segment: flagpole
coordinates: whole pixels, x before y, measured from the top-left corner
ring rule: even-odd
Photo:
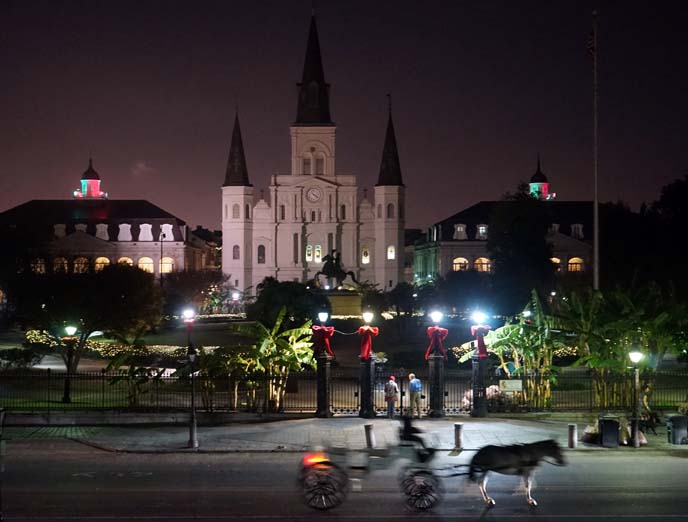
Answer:
[[[595,291],[599,290],[599,217],[598,184],[598,83],[597,60],[597,11],[593,11],[593,90],[593,160],[594,182],[593,223],[593,288]]]

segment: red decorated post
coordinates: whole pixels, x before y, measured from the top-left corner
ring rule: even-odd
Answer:
[[[334,327],[321,325],[312,325],[312,337],[313,349],[317,364],[317,402],[316,417],[327,418],[333,416],[330,407],[331,371],[331,361],[334,357],[334,353],[331,347],[330,340],[334,333]],[[328,312],[320,312],[318,315],[321,323],[325,323],[329,317]]]
[[[358,334],[360,338],[360,390],[359,394],[360,398],[360,407],[359,416],[365,418],[372,418],[376,416],[373,395],[375,380],[375,364],[372,347],[373,341],[371,340],[379,334],[379,329],[369,325],[373,318],[373,313],[369,311],[363,312],[363,318],[366,324],[358,329]]]

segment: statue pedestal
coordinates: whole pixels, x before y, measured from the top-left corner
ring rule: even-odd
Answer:
[[[327,291],[323,293],[328,297],[331,307],[331,315],[348,316],[360,316],[362,312],[361,307],[361,297],[357,292],[343,290],[341,291]]]

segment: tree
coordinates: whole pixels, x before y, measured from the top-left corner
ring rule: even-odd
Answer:
[[[554,266],[551,261],[552,247],[547,238],[550,221],[544,203],[530,196],[522,185],[516,194],[506,194],[501,202],[496,205],[489,221],[487,248],[494,265],[494,288],[503,312],[510,316],[517,312],[522,303],[527,301],[532,288],[537,290],[541,297],[547,295],[553,287],[554,275]]]
[[[137,268],[121,264],[107,266],[102,271],[73,274],[58,273],[35,274],[27,271],[15,280],[10,292],[18,318],[30,327],[47,331],[54,341],[50,344],[56,347],[64,361],[67,372],[65,383],[64,402],[70,402],[70,375],[76,372],[82,355],[86,349],[89,337],[96,331],[110,331],[123,338],[129,337],[157,323],[160,319],[162,299],[160,290],[152,275]],[[76,326],[76,336],[66,336],[65,326]]]
[[[449,308],[453,309],[458,312],[463,312],[473,309],[491,309],[493,301],[491,283],[491,274],[474,270],[450,271],[444,278],[440,279],[436,282],[440,302]]]
[[[200,312],[218,305],[217,300],[217,295],[227,296],[228,292],[226,288],[228,279],[220,270],[202,270],[200,271],[182,271],[172,272],[164,275],[163,286],[165,297],[165,312],[172,315],[178,314],[181,309],[192,305]]]
[[[312,292],[301,283],[289,281],[279,281],[274,278],[268,277],[257,287],[258,295],[255,302],[247,306],[246,314],[249,320],[258,321],[270,328],[274,325],[283,307],[286,311],[284,318],[286,326],[292,326],[303,323],[313,318],[318,311],[330,309],[329,302],[324,295]]]
[[[305,365],[315,367],[310,339],[312,335],[310,319],[297,328],[283,329],[287,311],[287,307],[282,307],[277,316],[273,325],[269,326],[259,321],[232,325],[236,331],[252,339],[255,343],[249,357],[253,361],[256,370],[263,373],[264,393],[264,399],[263,408],[264,412],[276,412],[282,409],[286,384],[289,372],[299,370]]]

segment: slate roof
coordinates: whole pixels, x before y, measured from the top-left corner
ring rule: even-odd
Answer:
[[[403,186],[402,178],[394,128],[390,106],[388,122],[379,175],[378,181],[376,186]]]
[[[306,53],[303,70],[302,81],[297,84],[299,91],[297,107],[297,114],[295,125],[333,125],[330,114],[329,99],[329,91],[330,87],[325,80],[315,15],[311,19]]]
[[[92,158],[89,158],[89,164],[87,169],[83,174],[81,179],[84,180],[100,180],[99,174],[94,170],[92,162]]]
[[[237,112],[235,119],[225,179],[223,186],[252,186],[249,181],[247,168],[239,120]]]
[[[10,209],[0,214],[0,224],[11,225],[23,225],[83,223],[122,222],[148,220],[159,220],[174,221],[179,225],[185,225],[184,221],[145,200],[76,199],[71,200],[32,200]]]

